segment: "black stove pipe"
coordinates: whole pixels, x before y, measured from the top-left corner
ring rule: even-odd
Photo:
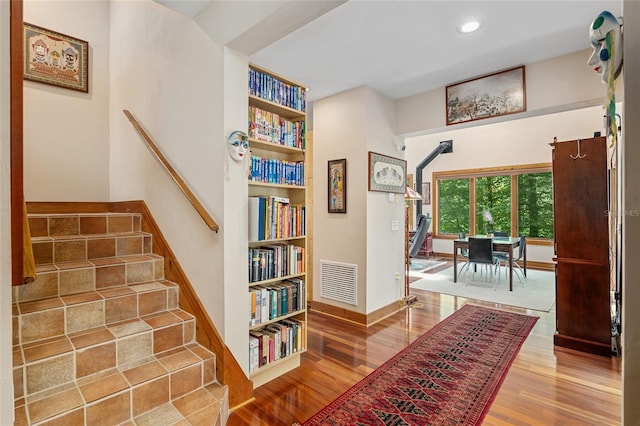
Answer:
[[[422,174],[423,169],[431,162],[441,153],[449,153],[453,152],[453,140],[448,140],[446,141],[441,141],[437,147],[421,162],[416,166],[415,179],[416,184],[416,188],[415,188],[418,193],[422,194],[422,183],[423,179]],[[418,202],[416,205],[416,218],[420,217],[422,213],[422,203]]]

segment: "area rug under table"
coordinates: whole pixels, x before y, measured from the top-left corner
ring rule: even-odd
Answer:
[[[467,304],[431,329],[307,421],[302,425],[475,425],[481,423],[520,348],[538,319],[537,317],[517,314]]]

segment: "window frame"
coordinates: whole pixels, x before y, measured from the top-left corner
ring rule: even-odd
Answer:
[[[470,179],[469,185],[470,189],[469,202],[469,230],[476,230],[476,182],[475,178],[481,177],[502,176],[506,175],[511,177],[511,216],[512,230],[518,226],[518,190],[517,184],[518,175],[552,172],[552,163],[540,163],[483,168],[454,170],[446,171],[437,171],[432,173],[432,181],[434,185],[432,204],[433,214],[432,213],[434,238],[447,239],[456,239],[458,235],[450,234],[441,234],[439,230],[439,216],[438,214],[440,202],[440,180],[447,179]],[[540,238],[527,237],[527,243],[539,245],[553,245],[553,240]]]

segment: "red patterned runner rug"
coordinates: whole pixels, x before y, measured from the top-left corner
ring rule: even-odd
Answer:
[[[481,423],[496,395],[514,359],[538,318],[471,305],[466,305],[435,326],[307,421],[302,425],[363,425],[476,425]]]

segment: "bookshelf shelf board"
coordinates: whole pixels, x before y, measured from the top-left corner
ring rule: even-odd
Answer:
[[[265,110],[267,110],[278,114],[282,117],[291,120],[304,120],[306,116],[305,112],[281,105],[277,103],[264,99],[254,95],[249,95],[249,104]]]
[[[305,273],[303,272],[298,274],[297,274],[278,277],[271,279],[252,282],[249,283],[249,287],[274,283],[287,280],[293,278],[297,278],[304,277]]]
[[[265,365],[250,373],[250,378],[254,384],[254,389],[283,374],[299,366],[300,362],[301,354],[305,353],[307,349],[302,349],[302,351],[296,352],[278,360]]]
[[[251,146],[260,149],[265,149],[271,151],[286,153],[295,154],[303,154],[304,150],[300,148],[292,147],[287,146],[278,144],[278,143],[261,140],[250,137],[249,140]]]
[[[249,180],[248,182],[250,186],[257,186],[275,188],[280,188],[296,190],[306,190],[305,186],[295,185],[280,184],[266,183],[255,181],[253,181]]]
[[[292,241],[299,240],[303,240],[307,237],[303,235],[304,236],[299,236],[284,238],[276,239],[272,239],[253,241],[249,241],[249,246],[252,247],[268,244],[272,244],[282,242]]]
[[[284,364],[288,361],[293,360],[300,357],[300,355],[306,352],[306,348],[304,348],[299,351],[293,353],[263,366],[254,371],[250,373],[251,378],[272,369],[276,369],[280,364]]]
[[[305,312],[306,310],[307,309],[303,310],[294,311],[285,315],[280,316],[271,320],[259,323],[249,327],[249,330],[257,330],[262,328],[266,326],[291,317],[295,317],[295,316]]]

